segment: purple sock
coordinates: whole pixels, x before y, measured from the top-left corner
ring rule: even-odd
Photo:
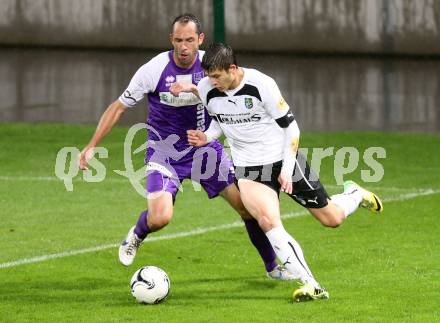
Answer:
[[[258,251],[265,264],[266,271],[269,272],[273,270],[277,265],[276,259],[276,255],[267,237],[260,227],[255,219],[245,219],[244,222],[250,239],[252,243]]]
[[[139,238],[143,240],[145,239],[150,231],[149,226],[148,228],[147,222],[148,210],[142,211],[137,222],[134,232],[138,237]]]

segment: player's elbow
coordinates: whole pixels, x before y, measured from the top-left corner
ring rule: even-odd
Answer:
[[[105,113],[110,119],[113,123],[114,124],[119,121],[119,120],[124,112],[126,111],[126,107],[118,100],[116,100],[116,101],[109,105]]]
[[[107,110],[111,111],[116,115],[120,116],[121,115],[126,111],[126,107],[118,100],[117,100],[110,104]]]
[[[289,126],[290,129],[293,137],[295,137],[299,139],[300,135],[300,130],[296,121],[297,120],[293,120],[291,124]]]

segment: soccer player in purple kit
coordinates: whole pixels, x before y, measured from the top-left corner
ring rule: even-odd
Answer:
[[[169,92],[169,87],[176,81],[196,84],[205,76],[200,63],[204,52],[199,50],[204,38],[198,18],[191,14],[183,14],[174,19],[170,36],[173,50],[161,53],[139,68],[133,77],[128,87],[121,96],[108,107],[101,117],[94,135],[79,157],[79,165],[82,170],[87,169],[88,161],[99,143],[112,129],[126,109],[134,106],[147,94],[149,109],[147,124],[150,131],[145,161],[147,166],[147,199],[148,209],[141,212],[136,225],[130,229],[119,249],[119,261],[127,267],[133,263],[137,251],[146,236],[166,226],[172,218],[175,198],[182,181],[191,178],[193,164],[199,164],[203,168],[213,167],[213,176],[198,180],[210,199],[220,195],[239,213],[243,220],[251,241],[258,251],[265,265],[267,276],[275,279],[290,280],[294,278],[284,266],[276,264],[276,255],[270,243],[256,221],[248,212],[241,201],[239,192],[235,184],[232,164],[218,141],[211,142],[208,146],[216,151],[217,157],[213,165],[207,165],[199,148],[191,147],[187,141],[186,129],[206,130],[209,126],[211,119],[197,96],[191,93],[183,94],[177,98]]]

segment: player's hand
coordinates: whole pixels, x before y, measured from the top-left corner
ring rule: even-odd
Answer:
[[[80,169],[83,170],[88,170],[88,161],[93,157],[94,153],[94,147],[85,147],[82,152],[78,155],[78,164]]]
[[[278,180],[281,186],[281,191],[290,194],[292,194],[293,190],[292,178],[291,174],[286,174],[285,172],[281,171],[280,176],[279,174]]]
[[[196,147],[200,147],[206,145],[207,143],[207,138],[204,132],[203,132],[199,130],[189,130],[187,131],[188,143],[191,145]]]
[[[175,96],[177,97],[182,92],[192,92],[193,88],[193,84],[188,83],[176,82],[170,86],[170,93]]]

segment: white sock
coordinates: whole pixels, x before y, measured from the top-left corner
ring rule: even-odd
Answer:
[[[353,190],[345,191],[345,192],[331,196],[331,201],[340,207],[341,207],[344,212],[344,214],[346,218],[353,213],[354,213],[359,206],[363,199],[362,194],[359,190],[355,189]]]
[[[313,276],[305,260],[301,247],[291,235],[281,226],[268,230],[266,234],[278,258],[293,275],[304,283],[311,283],[315,288],[319,288],[319,285]]]

